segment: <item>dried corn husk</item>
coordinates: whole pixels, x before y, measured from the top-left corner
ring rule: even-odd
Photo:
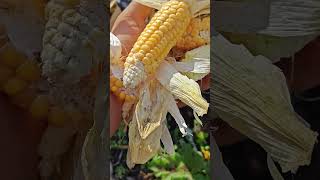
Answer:
[[[255,33],[281,37],[300,36],[316,35],[320,33],[320,24],[319,20],[320,16],[320,2],[317,0],[268,0],[268,5],[264,6],[265,10],[270,8],[269,17],[269,21],[268,26],[263,29],[250,33]],[[223,0],[228,3],[241,4],[250,3],[254,4],[259,1],[237,0]],[[232,29],[223,31],[230,32],[236,32]],[[245,10],[250,11],[250,8]],[[253,5],[252,8],[256,8]],[[229,11],[226,8],[225,11]],[[254,23],[260,23],[259,21]],[[223,23],[222,21],[218,23]]]
[[[303,48],[303,47],[320,34],[320,2],[317,0],[274,0],[268,2],[271,7],[263,6],[265,9],[270,8],[268,26],[258,30],[257,29],[241,33],[231,28],[229,29],[223,29],[224,32],[228,32],[226,37],[234,43],[243,44],[255,55],[263,55],[275,62],[279,61],[281,57],[290,57]],[[255,3],[258,1],[252,1],[240,0],[235,3]],[[247,21],[251,23],[249,26],[256,26],[251,24],[253,23],[259,24],[261,21],[254,22]],[[230,2],[232,0],[227,0],[224,2]],[[224,11],[228,11],[228,9],[224,9]],[[218,23],[223,24],[223,21]],[[252,6],[253,9],[256,6]],[[217,29],[218,31],[222,30]]]
[[[107,147],[108,141],[108,127],[109,123],[108,119],[109,111],[109,97],[107,93],[106,95],[106,90],[109,84],[108,77],[109,73],[108,69],[105,65],[102,72],[101,72],[96,93],[94,115],[94,122],[91,128],[87,134],[82,149],[81,159],[81,163],[82,171],[84,176],[84,180],[94,180],[98,179],[105,180],[110,177],[106,169],[108,166],[108,154],[109,147]]]
[[[210,73],[210,47],[209,45],[205,45],[187,52],[186,51],[185,56],[181,61],[173,63],[173,65],[177,70],[181,72],[189,78],[195,80],[193,81],[197,81],[203,78]]]
[[[269,24],[267,28],[258,33],[265,34],[275,36],[285,37],[292,36],[305,36],[319,34],[320,32],[320,2],[317,0],[274,0],[269,3],[271,3],[271,7],[269,20]]]
[[[198,84],[193,80],[188,78],[187,76],[183,75],[176,70],[172,65],[165,61],[160,65],[160,67],[156,75],[156,76],[160,83],[170,91],[173,95],[179,99],[184,103],[189,106],[200,116],[202,116],[207,113],[207,112],[209,105],[203,97],[202,97],[200,88]]]
[[[295,112],[290,101],[290,96],[286,84],[285,78],[280,69],[273,65],[271,61],[262,56],[252,56],[250,52],[243,46],[231,44],[220,35],[212,39],[214,42],[211,55],[212,59],[212,78],[211,95],[213,108],[216,113],[231,126],[247,136],[262,146],[268,153],[273,160],[279,163],[283,172],[291,171],[295,172],[299,166],[309,165],[314,145],[316,143],[318,134],[306,126]],[[276,177],[279,173],[273,170],[274,164],[269,158],[268,164],[272,174],[275,179],[280,179]]]
[[[190,5],[191,3],[191,11],[194,17],[196,17],[203,14],[209,14],[210,12],[210,1],[208,0],[186,0]],[[135,1],[146,6],[159,10],[164,3],[170,1],[168,0],[133,0]]]
[[[278,62],[280,58],[293,56],[297,52],[299,51],[317,36],[314,35],[304,36],[280,37],[277,37],[268,35],[258,34],[249,34],[227,33],[221,33],[230,41],[235,44],[242,44],[248,48],[253,55],[262,55],[270,59],[273,63]]]

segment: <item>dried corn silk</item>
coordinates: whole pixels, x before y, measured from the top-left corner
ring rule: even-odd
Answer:
[[[280,69],[273,65],[271,61],[262,56],[252,56],[247,49],[240,45],[233,45],[220,35],[211,39],[214,41],[211,54],[212,58],[211,64],[212,70],[212,81],[211,92],[212,104],[215,112],[224,120],[234,128],[238,130],[262,146],[270,155],[273,160],[279,163],[283,172],[291,171],[295,172],[299,166],[309,165],[314,144],[316,143],[317,133],[308,128],[298,115],[295,113],[290,101],[290,97],[286,83],[285,78]],[[268,165],[274,178],[279,179],[279,173],[273,170],[273,162],[268,159]]]

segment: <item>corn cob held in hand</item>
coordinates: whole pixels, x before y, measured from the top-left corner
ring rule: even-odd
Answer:
[[[133,47],[126,60],[123,78],[124,86],[127,88],[134,88],[147,78],[147,76],[153,75],[158,68],[160,64],[168,54],[172,47],[176,45],[177,42],[182,36],[186,30],[192,16],[190,8],[190,4],[183,0],[171,0],[163,5],[161,9],[155,14],[142,33]]]
[[[121,52],[121,42],[114,36],[110,35],[110,39],[114,39],[111,44],[111,54],[113,58],[111,62],[111,74],[119,80],[123,79],[123,85],[112,88],[116,83],[111,84],[112,92],[116,92],[120,89],[127,93],[135,96],[137,100],[130,104],[126,101],[124,102],[123,111],[126,116],[122,116],[126,121],[130,121],[129,126],[129,147],[127,155],[127,164],[130,169],[136,164],[144,164],[161,150],[160,142],[161,140],[167,153],[174,153],[173,143],[169,132],[166,125],[166,114],[170,113],[176,121],[183,136],[191,134],[180,112],[175,100],[179,99],[194,110],[194,114],[201,116],[207,113],[208,108],[208,104],[201,94],[201,90],[198,84],[192,78],[198,78],[208,74],[210,61],[209,56],[209,46],[203,47],[208,42],[195,43],[186,46],[179,46],[179,51],[183,52],[194,49],[194,51],[187,54],[184,62],[178,62],[180,57],[177,58],[171,51],[173,47],[177,46],[177,42],[183,43],[182,39],[190,35],[194,42],[197,42],[197,38],[201,30],[206,30],[207,22],[203,27],[196,23],[190,24],[190,20],[195,16],[198,17],[202,9],[206,9],[209,5],[209,1],[202,1],[158,0],[154,1],[144,0],[136,0],[137,2],[159,10],[155,14],[139,37],[125,61],[123,63],[123,57],[118,57]],[[189,32],[186,28],[195,26],[195,30]],[[189,78],[182,73],[191,73]]]

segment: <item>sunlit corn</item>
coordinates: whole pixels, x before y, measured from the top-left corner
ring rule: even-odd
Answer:
[[[163,5],[161,9],[157,12],[148,24],[137,40],[128,56],[124,65],[125,67],[123,81],[125,88],[134,88],[144,80],[146,76],[154,74],[157,69],[159,65],[164,59],[167,55],[171,49],[182,36],[186,30],[191,18],[191,13],[188,5],[185,1],[181,0],[171,0]]]

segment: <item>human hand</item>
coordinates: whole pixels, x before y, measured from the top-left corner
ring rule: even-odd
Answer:
[[[143,5],[133,1],[129,5],[118,17],[114,23],[111,31],[120,41],[122,45],[122,55],[127,56],[136,41],[141,33],[144,29],[146,25],[145,19],[151,14],[152,8]],[[120,126],[121,118],[121,114],[122,104],[115,95],[111,93],[110,96],[110,136],[112,136]]]

